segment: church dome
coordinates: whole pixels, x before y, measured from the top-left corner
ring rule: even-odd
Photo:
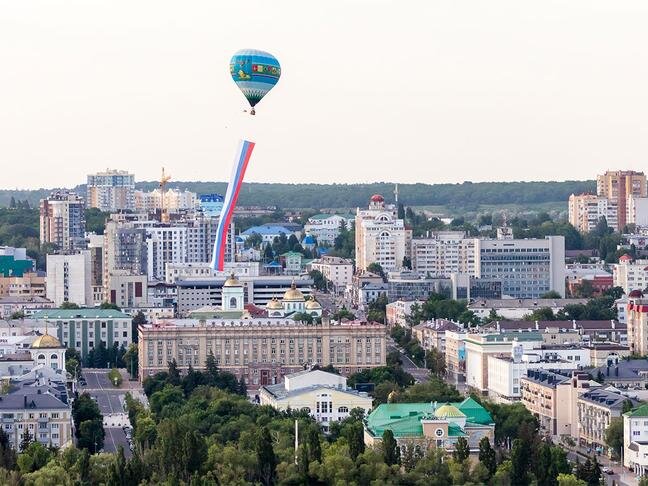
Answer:
[[[283,306],[280,301],[279,301],[275,298],[271,299],[266,306],[267,311],[268,310],[282,310]]]
[[[434,412],[435,417],[444,419],[447,418],[461,418],[466,416],[458,408],[450,404],[446,404],[441,406],[437,409]]]
[[[42,349],[59,348],[63,347],[61,343],[57,338],[46,333],[46,334],[40,336],[32,343],[31,348],[34,349]]]
[[[240,281],[236,277],[233,272],[228,279],[224,282],[223,287],[240,287],[241,285]]]
[[[290,289],[286,291],[283,297],[283,301],[304,301],[305,299],[303,294],[300,290],[296,288],[295,282],[293,281]]]
[[[383,196],[378,194],[375,194],[371,196],[371,202],[378,203],[384,202],[384,198]]]
[[[319,310],[322,308],[318,301],[317,300],[316,301],[314,296],[311,296],[309,300],[305,303],[305,308],[309,310]]]

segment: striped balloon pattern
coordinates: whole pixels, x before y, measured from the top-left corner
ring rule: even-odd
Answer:
[[[220,215],[216,238],[212,255],[211,266],[214,270],[223,271],[227,242],[227,235],[233,214],[239,195],[245,173],[255,145],[254,143],[246,140],[241,140],[238,146],[229,182]]]
[[[279,79],[281,74],[281,68],[277,59],[271,54],[263,51],[252,49],[244,49],[235,53],[230,62],[230,71],[232,78],[242,92],[252,108],[275,86]]]

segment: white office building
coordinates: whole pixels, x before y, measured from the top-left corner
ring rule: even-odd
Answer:
[[[304,234],[314,236],[319,244],[327,244],[332,246],[339,233],[342,224],[346,225],[346,229],[351,229],[354,222],[354,215],[323,214],[318,214],[309,218],[307,223],[304,227]]]
[[[412,270],[422,275],[429,275],[433,277],[447,277],[455,273],[475,275],[474,239],[467,238],[464,231],[440,231],[423,238],[413,238],[411,242],[411,250]]]
[[[648,260],[643,259],[634,261],[627,255],[622,255],[619,260],[620,263],[612,265],[613,271],[613,285],[621,287],[627,296],[632,290],[638,290],[642,291],[648,287]]]
[[[322,273],[323,277],[332,285],[332,289],[338,293],[343,291],[345,287],[352,284],[353,272],[353,260],[330,256],[324,256],[312,261],[310,265],[311,270],[316,270]]]

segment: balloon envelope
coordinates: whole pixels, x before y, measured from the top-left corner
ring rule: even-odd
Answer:
[[[266,52],[253,49],[244,49],[235,53],[230,62],[230,70],[232,78],[247,99],[251,107],[255,106],[274,86],[278,82],[281,72],[280,64],[274,56]]]

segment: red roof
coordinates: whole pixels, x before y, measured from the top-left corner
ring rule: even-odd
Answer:
[[[627,254],[623,254],[619,259],[619,261],[629,261],[633,259]]]
[[[374,202],[384,202],[384,198],[383,196],[378,194],[375,194],[371,196],[371,201]]]

